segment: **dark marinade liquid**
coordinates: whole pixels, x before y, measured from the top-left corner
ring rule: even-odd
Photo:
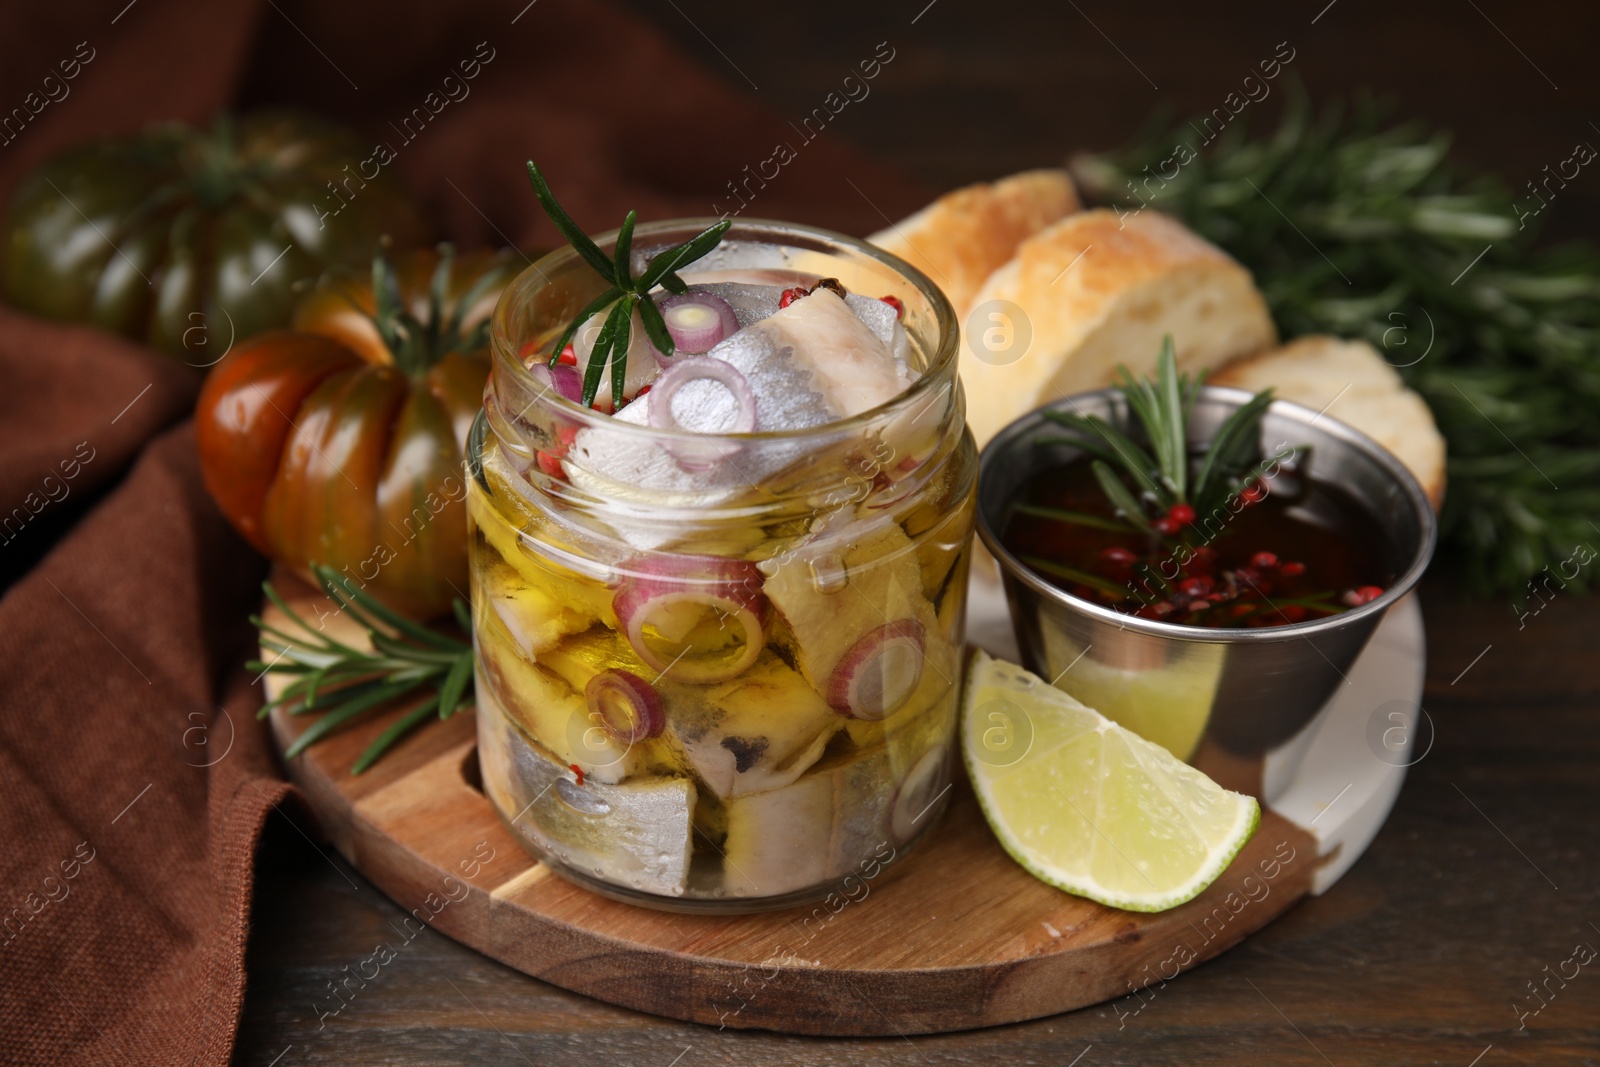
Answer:
[[[1394,577],[1389,541],[1377,519],[1350,495],[1329,484],[1288,474],[1266,483],[1267,496],[1235,513],[1225,506],[1172,537],[1087,526],[1028,512],[1030,506],[1063,510],[1114,521],[1117,514],[1094,479],[1088,459],[1079,459],[1041,471],[1023,484],[1000,535],[1003,545],[1046,581],[1078,597],[1129,614],[1180,624],[1218,628],[1279,626],[1334,615],[1393,583]],[[1052,572],[1051,565],[1080,573]],[[1276,559],[1265,567],[1264,552]]]

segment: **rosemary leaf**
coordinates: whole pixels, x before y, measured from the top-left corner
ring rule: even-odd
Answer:
[[[317,649],[305,648],[291,644],[274,646],[273,650],[283,658],[312,669],[323,669],[339,661],[341,654],[334,652],[327,652]]]
[[[420,642],[445,649],[458,649],[461,643],[402,615],[364,591],[346,576],[329,567],[314,565],[312,569],[330,596],[354,612],[357,608],[376,617],[402,634]],[[376,628],[364,619],[363,623],[370,630]]]
[[[1119,428],[1102,419],[1091,417],[1090,421],[1095,432],[1109,444],[1117,457],[1120,466],[1130,474],[1143,491],[1147,492],[1159,502],[1163,500],[1164,495],[1161,487],[1152,475],[1156,465],[1149,455]]]
[[[615,283],[623,289],[631,289],[633,285],[631,269],[631,258],[632,236],[637,219],[637,211],[630,210],[624,220],[615,243],[613,259]]]
[[[1036,442],[1039,446],[1069,445],[1083,452],[1112,464],[1120,464],[1122,460],[1115,451],[1098,433],[1088,419],[1075,415],[1047,409],[1040,413],[1047,419],[1077,432],[1074,436],[1039,438]]]
[[[659,307],[653,299],[645,298],[639,301],[638,305],[641,321],[650,340],[657,349],[664,352],[669,348],[675,348]]]
[[[436,695],[408,712],[384,731],[374,741],[352,765],[351,775],[358,775],[367,770],[379,759],[403,736],[430,717],[440,700]]]
[[[464,693],[473,679],[473,660],[469,657],[461,657],[454,664],[439,689],[439,712],[441,720],[449,718],[459,707]]]
[[[555,198],[546,180],[535,163],[530,160],[526,165],[536,196],[547,215],[580,256],[611,284],[621,287],[622,284],[616,276],[613,263],[567,214]]]
[[[284,754],[286,759],[293,759],[312,744],[363,712],[403,695],[411,689],[410,685],[403,682],[381,685],[358,696],[335,704],[315,723],[304,731],[288,748]]]
[[[1142,529],[1148,529],[1149,523],[1138,503],[1131,493],[1106,463],[1095,459],[1092,463],[1092,471],[1102,490],[1117,509],[1128,521]]]
[[[1025,556],[1020,559],[1030,568],[1090,587],[1106,595],[1119,599],[1127,597],[1128,589],[1106,579],[1053,560],[1032,556]]]
[[[286,688],[276,699],[267,702],[267,708],[282,706],[289,714],[299,715],[314,711],[324,710],[320,707],[311,707],[305,700],[303,691],[292,692]],[[340,701],[360,696],[383,684],[383,678],[368,677],[364,680],[350,683],[339,689],[336,695]]]
[[[1174,498],[1180,501],[1187,500],[1188,448],[1186,434],[1186,406],[1183,394],[1184,383],[1177,374],[1174,348],[1171,336],[1166,335],[1159,359],[1158,381],[1160,388],[1161,414],[1159,424],[1165,431],[1162,451],[1163,473]]]
[[[611,383],[613,410],[623,407],[627,356],[631,345],[631,322],[635,298],[630,294],[624,296],[612,313],[616,320],[612,343],[611,368]]]
[[[671,275],[678,285],[683,285],[681,279],[676,279],[675,272],[709,253],[721,240],[723,236],[732,225],[731,221],[724,220],[707,228],[686,242],[668,249],[652,258],[637,284],[638,291],[645,292]]]
[[[286,603],[268,581],[262,584],[263,594],[293,623],[306,633],[316,643],[313,647],[348,654],[360,654],[358,650],[338,642],[307,622]],[[250,620],[265,632],[280,633],[269,629],[259,617],[253,615]],[[283,634],[284,639],[301,645],[306,645],[306,638]]]
[[[1271,390],[1265,390],[1234,411],[1215,432],[1195,480],[1196,510],[1204,506],[1209,512],[1213,498],[1226,490],[1226,482],[1235,478],[1259,453],[1259,431],[1262,414],[1273,399]]]
[[[582,385],[581,404],[585,407],[591,406],[598,392],[600,380],[605,370],[615,342],[619,317],[618,313],[622,305],[620,298],[610,309],[598,333],[586,367]]]
[[[571,342],[577,331],[583,324],[615,302],[618,297],[622,295],[622,290],[614,286],[605,291],[581,311],[567,326],[556,342],[547,361],[551,365],[556,364],[567,345]]]
[[[1018,503],[1013,506],[1013,512],[1086,527],[1124,533],[1130,532],[1130,524],[1117,521],[1090,514],[1064,509],[1027,503]]]
[[[371,635],[374,649],[387,655],[421,664],[430,664],[448,666],[456,661],[458,654],[456,650],[441,648],[435,651],[422,649],[374,630]]]

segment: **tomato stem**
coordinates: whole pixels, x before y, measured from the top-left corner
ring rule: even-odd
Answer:
[[[438,246],[439,258],[429,285],[426,305],[420,316],[414,313],[404,297],[394,265],[381,250],[373,255],[372,280],[375,310],[367,314],[392,356],[395,366],[414,379],[424,376],[450,352],[466,353],[478,350],[487,343],[490,318],[486,317],[467,328],[465,318],[484,296],[501,283],[510,266],[503,263],[481,274],[468,289],[453,299],[449,294],[454,262],[454,250],[448,243]]]

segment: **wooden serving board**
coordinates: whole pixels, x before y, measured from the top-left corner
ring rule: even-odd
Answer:
[[[357,755],[404,709],[393,709],[328,738],[286,765],[336,848],[374,884],[420,922],[532,976],[613,1003],[698,1023],[824,1035],[906,1035],[982,1027],[1040,1017],[1153,987],[1239,943],[1312,891],[1326,852],[1310,832],[1273,811],[1264,811],[1258,832],[1220,880],[1191,903],[1155,916],[1116,911],[1058,891],[1031,877],[1006,855],[991,835],[965,781],[959,781],[944,820],[914,852],[851,893],[808,908],[738,916],[699,916],[655,911],[610,900],[568,883],[520,848],[478,787],[474,716],[468,712],[422,727],[361,777],[348,772]],[[271,718],[280,752],[315,719],[278,711]],[[313,617],[320,594],[285,574],[277,587]],[[348,642],[353,637],[339,620],[330,620],[328,631]]]

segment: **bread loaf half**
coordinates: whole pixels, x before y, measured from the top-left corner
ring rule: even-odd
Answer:
[[[1071,215],[1022,243],[1014,257],[987,280],[964,321],[960,371],[967,395],[969,423],[980,447],[1011,420],[1052,400],[1112,384],[1119,363],[1137,377],[1153,374],[1164,335],[1172,334],[1180,369],[1210,368],[1275,344],[1276,329],[1247,269],[1170,217],[1147,211],[1121,218],[1111,211],[1097,210]]]
[[[1437,510],[1443,499],[1446,474],[1446,445],[1424,400],[1405,386],[1396,370],[1368,343],[1317,335],[1298,338],[1282,347],[1229,364],[1207,378],[1208,384],[1237,386],[1254,392],[1271,387],[1276,396],[1322,412],[1368,435],[1395,455],[1416,476]]]
[[[959,318],[963,318],[972,298],[990,274],[1011,258],[1019,242],[1081,207],[1072,180],[1065,170],[1038,170],[1019,173],[992,183],[981,183],[950,192],[915,214],[867,239],[872,243],[896,255],[923,271],[948,296]]]

